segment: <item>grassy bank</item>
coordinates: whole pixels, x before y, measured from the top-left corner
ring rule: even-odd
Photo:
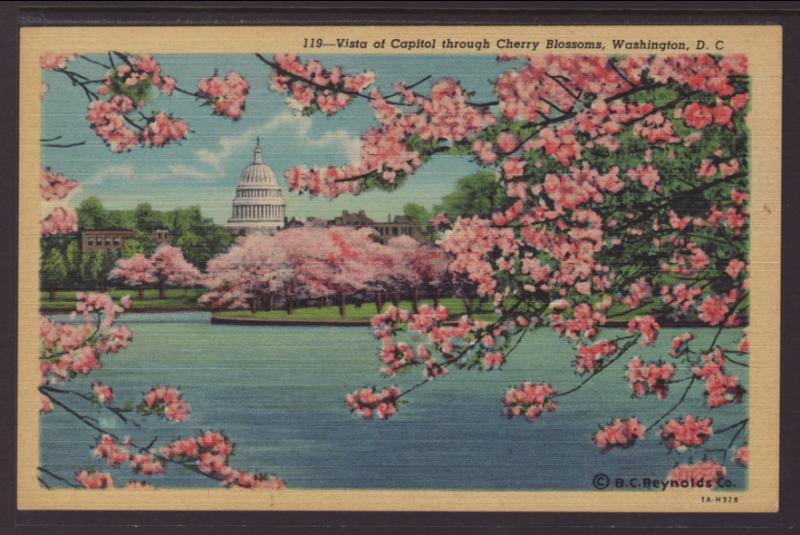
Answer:
[[[259,311],[255,313],[245,310],[220,311],[214,315],[221,318],[266,320],[301,321],[344,321],[359,322],[368,321],[377,313],[374,303],[365,303],[360,306],[349,304],[346,309],[346,315],[341,317],[337,306],[330,306],[318,307],[314,306],[295,309],[292,314],[288,314],[285,310]],[[451,318],[457,318],[466,313],[462,300],[455,298],[441,298],[438,303],[448,308]],[[495,317],[488,305],[484,305],[483,309],[477,314],[478,319],[491,320]],[[411,310],[411,302],[407,300],[401,300],[399,304],[400,308]],[[428,304],[432,307],[432,302],[427,300],[419,300],[418,305]],[[392,303],[385,303],[382,310],[386,310]]]
[[[175,310],[204,310],[197,300],[204,293],[205,289],[195,288],[184,289],[168,288],[164,299],[159,298],[159,293],[157,289],[145,289],[144,294],[144,299],[139,299],[138,291],[129,289],[112,289],[107,291],[114,299],[118,299],[125,295],[129,295],[133,300],[131,310],[162,310],[166,311]],[[57,291],[53,301],[49,300],[49,292],[40,292],[40,309],[51,311],[63,311],[68,312],[74,308],[76,291],[70,290]]]

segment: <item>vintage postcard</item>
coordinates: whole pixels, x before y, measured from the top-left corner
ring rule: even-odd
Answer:
[[[780,26],[524,26],[250,27],[42,27],[21,29],[20,133],[18,507],[29,509],[770,512],[778,509],[781,72]]]

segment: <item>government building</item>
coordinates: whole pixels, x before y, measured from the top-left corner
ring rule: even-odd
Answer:
[[[281,187],[274,172],[263,160],[259,139],[257,138],[254,154],[253,162],[243,170],[240,176],[232,206],[232,215],[225,226],[231,233],[237,236],[252,234],[270,234],[283,227],[285,219],[285,202],[282,196]]]

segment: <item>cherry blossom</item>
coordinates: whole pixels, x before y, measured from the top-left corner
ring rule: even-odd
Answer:
[[[620,448],[625,449],[633,446],[637,440],[645,438],[646,429],[635,416],[625,419],[615,418],[595,433],[593,440],[602,453],[606,453],[614,448]]]
[[[708,418],[700,420],[690,414],[681,419],[673,419],[669,421],[661,427],[660,434],[667,447],[675,450],[681,453],[686,452],[689,447],[699,447],[713,435],[712,420]]]
[[[198,95],[211,101],[214,114],[228,117],[234,120],[239,120],[245,108],[245,101],[250,87],[246,79],[236,72],[229,72],[224,79],[216,75],[198,82]]]

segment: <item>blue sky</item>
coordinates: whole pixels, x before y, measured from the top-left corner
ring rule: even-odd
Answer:
[[[345,195],[335,200],[315,199],[286,190],[282,172],[293,166],[357,163],[360,132],[376,124],[371,110],[364,99],[357,99],[349,108],[331,117],[316,114],[308,118],[288,110],[284,98],[268,88],[268,69],[253,55],[157,55],[163,73],[177,77],[179,87],[194,91],[198,80],[210,76],[216,68],[222,76],[232,69],[244,74],[251,86],[246,111],[239,122],[211,115],[209,107],[200,107],[196,99],[176,92],[173,96],[159,95],[144,110],[165,110],[188,121],[192,131],[181,144],[155,149],[135,148],[129,153],[113,154],[92,131],[85,118],[87,101],[81,90],[72,86],[64,74],[45,71],[44,80],[50,88],[44,98],[42,138],[63,136],[61,142],[87,141],[85,146],[70,148],[43,148],[43,164],[80,182],[80,188],[70,198],[74,207],[85,197],[96,195],[108,208],[131,208],[141,202],[149,202],[156,210],[197,205],[220,224],[227,220],[239,173],[251,162],[256,135],[261,137],[265,161],[274,169],[284,189],[288,215],[303,218],[310,216],[330,218],[344,210],[364,209],[377,220],[401,213],[403,204],[413,201],[430,207],[453,189],[455,181],[478,168],[469,158],[439,155],[422,167],[405,185],[395,192],[370,192],[357,196]],[[378,77],[378,86],[384,94],[392,91],[392,83],[399,79],[411,82],[431,73],[434,80],[448,76],[462,81],[464,87],[476,92],[475,100],[492,99],[490,80],[507,67],[488,56],[364,56],[316,55],[327,66],[341,65],[348,72],[374,71]],[[104,69],[78,58],[69,67],[91,78],[101,78]]]

